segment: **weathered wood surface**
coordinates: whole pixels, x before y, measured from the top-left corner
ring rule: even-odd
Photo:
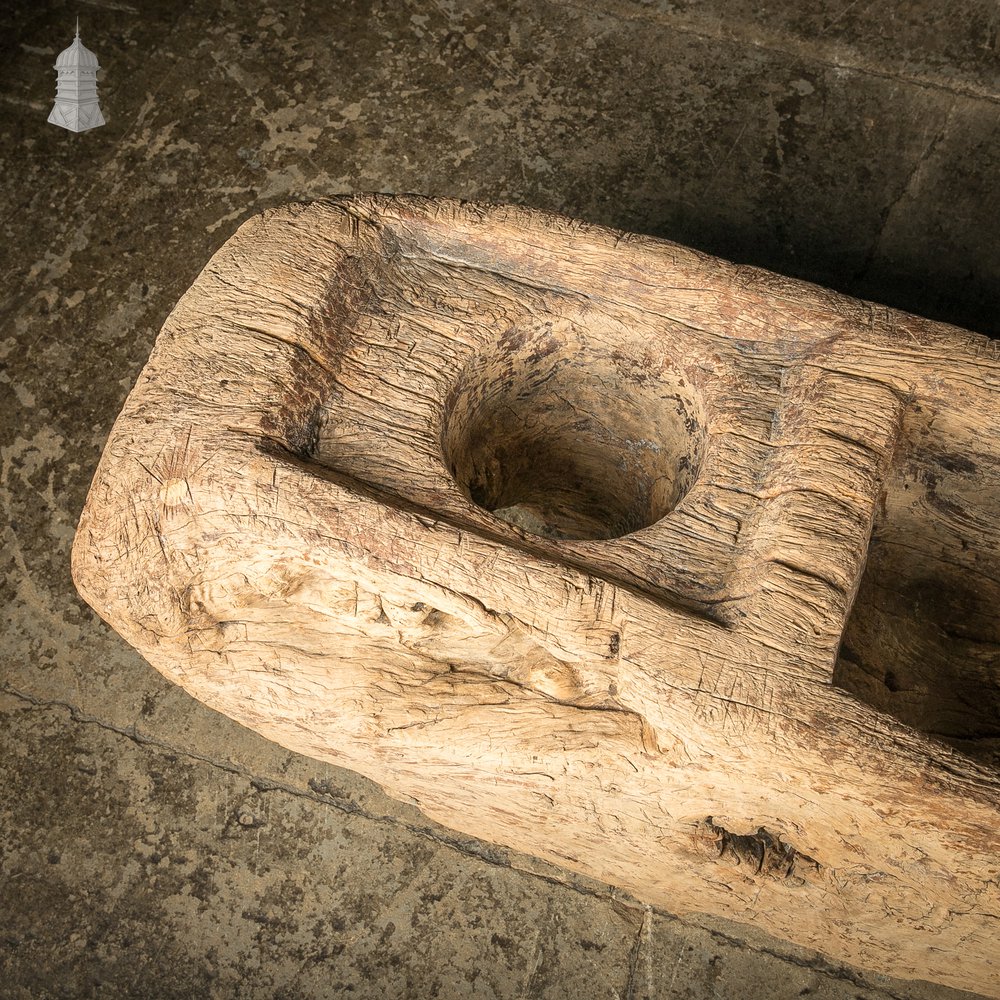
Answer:
[[[1000,440],[1000,357],[986,339],[670,245],[523,210],[408,199],[368,198],[290,207],[250,220],[213,259],[171,315],[109,439],[73,548],[80,593],[155,666],[202,701],[293,750],[360,771],[445,824],[590,874],[669,910],[720,913],[861,966],[1000,996],[1000,790],[994,754],[1000,732]]]

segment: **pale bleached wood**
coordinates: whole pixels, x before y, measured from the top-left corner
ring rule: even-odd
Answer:
[[[406,198],[361,198],[274,210],[244,224],[174,309],[108,441],[77,533],[73,575],[87,601],[156,667],[199,699],[291,749],[362,772],[447,825],[585,872],[670,910],[720,913],[857,965],[1000,996],[1000,781],[987,763],[999,730],[1000,448],[995,429],[1000,390],[998,351],[986,339],[677,247],[529,211]],[[920,731],[952,739],[965,755]]]

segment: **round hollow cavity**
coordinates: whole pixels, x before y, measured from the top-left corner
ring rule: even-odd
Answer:
[[[687,379],[662,349],[617,327],[598,330],[564,321],[528,331],[513,329],[463,369],[446,402],[442,440],[445,462],[460,488],[475,504],[528,532],[550,538],[583,540],[616,538],[649,526],[668,514],[691,487],[698,473],[705,434],[701,406]]]

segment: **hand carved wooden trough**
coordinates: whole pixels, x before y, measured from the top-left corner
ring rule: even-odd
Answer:
[[[670,245],[523,210],[409,199],[369,198],[289,207],[249,221],[213,259],[171,315],[109,439],[74,544],[74,578],[87,601],[157,668],[202,701],[293,750],[360,771],[447,825],[585,872],[668,910],[720,913],[861,966],[1000,996],[1000,438],[1000,355],[987,339]]]

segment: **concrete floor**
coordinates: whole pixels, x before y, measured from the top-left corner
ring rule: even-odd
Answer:
[[[235,0],[82,0],[77,5],[11,0],[0,10],[0,217],[3,225],[0,366],[0,629],[0,997],[40,997],[791,998],[945,998],[959,993],[854,971],[736,924],[653,911],[606,887],[437,827],[363,779],[288,753],[209,711],[163,680],[78,599],[69,576],[69,548],[92,473],[112,422],[172,304],[241,221],[270,204],[337,193],[382,190],[519,202],[665,237],[999,335],[1000,102],[999,15],[994,0],[927,2],[688,0],[386,0],[273,4]],[[69,43],[78,12],[84,41],[99,54],[105,128],[77,136],[48,125],[55,54]]]

